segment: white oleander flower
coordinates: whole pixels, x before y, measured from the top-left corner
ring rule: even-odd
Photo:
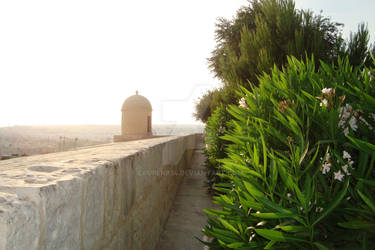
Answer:
[[[331,88],[323,88],[322,91],[323,94],[329,94],[334,90]]]
[[[323,104],[326,108],[328,105],[328,101],[325,99],[323,99],[320,104],[320,106],[323,106]]]
[[[246,102],[246,100],[243,96],[239,101],[239,106],[244,108],[248,108],[248,106]]]
[[[351,155],[346,151],[344,149],[343,154],[343,159],[351,160],[349,159],[351,159]]]
[[[348,175],[351,175],[349,171],[348,170],[348,165],[343,165],[345,166],[342,166],[343,171]]]
[[[352,110],[352,109],[351,105],[347,104],[345,106],[340,108],[339,115],[340,113],[340,119],[346,120],[350,117]]]
[[[344,174],[341,173],[341,170],[340,170],[334,173],[334,179],[340,181],[342,181],[344,177]]]
[[[330,161],[330,157],[331,157],[329,152],[327,152],[326,155],[325,160],[326,162]]]
[[[355,118],[353,115],[349,121],[349,124],[352,130],[355,131],[358,129],[357,122],[356,118]]]
[[[347,135],[349,134],[349,128],[345,126],[347,122],[347,121],[351,115],[352,109],[351,105],[347,104],[345,106],[340,108],[339,115],[339,120],[340,118],[338,125],[339,128],[343,129],[344,134]],[[349,122],[349,125],[355,132],[358,127],[356,123],[356,118],[354,117],[352,117]]]
[[[330,171],[331,163],[325,163],[323,164],[322,173],[325,174],[326,174]]]
[[[315,211],[320,213],[321,212],[324,210],[322,207],[317,207]]]
[[[344,128],[344,127],[346,120],[342,119],[340,119],[338,125],[339,128]]]

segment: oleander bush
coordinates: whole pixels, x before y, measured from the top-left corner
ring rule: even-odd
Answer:
[[[228,124],[227,124],[231,117],[227,110],[223,106],[219,106],[209,118],[206,125],[205,130],[205,134],[204,138],[205,142],[205,146],[204,153],[206,157],[205,165],[206,169],[206,183],[208,190],[208,192],[212,194],[215,193],[214,187],[215,183],[219,183],[225,181],[218,174],[219,169],[221,164],[218,160],[226,157],[225,147],[229,142],[221,138],[228,130]]]
[[[270,74],[265,74],[259,78],[259,87],[252,86],[251,92],[242,87],[241,94],[243,98],[240,106],[231,106],[228,110],[232,117],[230,128],[220,139],[227,140],[226,156],[219,160],[221,172],[217,175],[225,181],[215,187],[221,193],[214,197],[216,203],[221,206],[221,210],[205,210],[209,217],[208,224],[204,229],[205,234],[213,238],[212,242],[204,242],[212,249],[284,249],[372,249],[375,245],[375,172],[374,168],[375,154],[375,68],[352,67],[347,60],[339,59],[336,65],[329,65],[321,62],[318,70],[313,59],[306,59],[305,63],[289,56],[287,66],[280,70],[275,66]]]

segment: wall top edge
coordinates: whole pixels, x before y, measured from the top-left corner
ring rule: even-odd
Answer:
[[[7,160],[0,161],[0,191],[7,192],[18,188],[31,187],[39,188],[59,182],[82,177],[94,171],[99,167],[113,164],[113,162],[126,158],[135,157],[154,147],[172,142],[186,139],[200,135],[198,134],[191,134],[182,136],[171,136],[154,138],[123,142],[110,143],[69,151],[15,158]]]

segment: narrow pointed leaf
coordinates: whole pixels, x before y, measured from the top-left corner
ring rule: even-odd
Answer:
[[[336,208],[344,197],[347,192],[347,191],[349,184],[349,179],[348,177],[341,191],[337,196],[335,200],[328,205],[321,214],[312,224],[312,226],[313,226],[320,221]]]

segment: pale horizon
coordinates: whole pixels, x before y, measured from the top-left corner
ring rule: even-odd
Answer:
[[[207,59],[215,46],[214,33],[217,17],[231,18],[240,7],[247,4],[247,0],[170,1],[73,1],[69,0],[64,2],[48,1],[1,1],[0,6],[0,71],[1,92],[0,103],[0,127],[9,126],[42,125],[117,125],[121,123],[121,108],[123,101],[137,91],[151,101],[153,109],[153,124],[201,124],[192,117],[195,102],[205,91],[219,86],[219,81],[214,78],[207,66]],[[356,31],[359,23],[364,22],[368,24],[372,42],[375,37],[375,17],[371,13],[375,8],[375,2],[368,0],[357,3],[349,1],[296,0],[296,8],[312,9],[316,15],[322,10],[322,14],[345,25],[343,31],[344,38],[348,38],[350,31]]]

